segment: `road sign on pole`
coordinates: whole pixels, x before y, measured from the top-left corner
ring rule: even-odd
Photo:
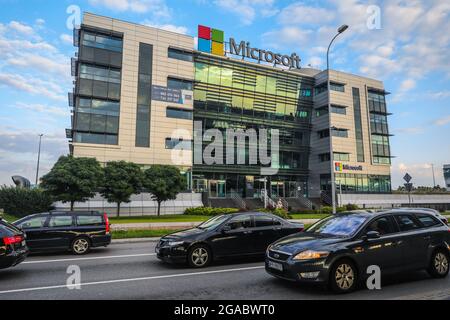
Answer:
[[[411,180],[412,178],[407,172],[403,178],[408,184]]]

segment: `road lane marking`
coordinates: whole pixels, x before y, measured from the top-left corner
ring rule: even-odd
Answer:
[[[61,262],[78,261],[89,260],[106,259],[127,258],[133,257],[154,256],[157,254],[155,253],[150,253],[148,254],[142,254],[126,255],[106,256],[87,257],[81,258],[56,259],[52,260],[47,260],[27,261],[21,263],[23,264],[35,264],[50,263]]]
[[[236,268],[230,269],[226,269],[210,271],[196,272],[177,274],[157,276],[124,279],[108,280],[104,281],[90,282],[78,284],[82,287],[85,286],[89,286],[107,284],[142,281],[161,279],[183,277],[201,275],[205,275],[223,273],[241,271],[248,271],[252,270],[261,269],[265,266],[257,266],[255,267]],[[0,294],[3,294],[36,291],[47,290],[55,289],[68,288],[68,285],[57,285],[53,286],[39,287],[0,291]]]

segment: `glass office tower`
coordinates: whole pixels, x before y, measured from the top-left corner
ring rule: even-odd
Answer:
[[[204,131],[212,128],[221,130],[225,137],[225,129],[247,129],[279,129],[279,158],[272,162],[271,167],[278,169],[278,174],[267,177],[267,188],[273,197],[295,197],[297,192],[301,190],[307,194],[309,145],[311,126],[313,79],[287,71],[230,59],[195,53],[194,121],[201,121]],[[220,165],[193,164],[193,186],[195,191],[208,191],[211,197],[226,197],[231,192],[236,192],[246,198],[259,197],[264,185],[260,162],[255,165],[250,165],[248,155],[251,142],[247,138],[245,150],[235,150],[234,154],[245,153],[246,165],[226,165],[226,149],[223,150],[224,164]]]

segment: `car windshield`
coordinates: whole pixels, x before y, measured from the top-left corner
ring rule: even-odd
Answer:
[[[335,216],[327,218],[318,222],[309,228],[306,232],[311,233],[321,234],[325,234],[342,237],[348,237],[356,233],[361,226],[366,220],[368,218],[358,215],[345,215],[341,216]]]
[[[217,216],[212,218],[197,226],[197,228],[202,229],[208,229],[210,230],[218,226],[228,219],[229,217],[225,215],[220,215],[222,216]]]

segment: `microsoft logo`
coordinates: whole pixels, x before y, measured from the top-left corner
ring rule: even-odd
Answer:
[[[210,53],[216,55],[224,56],[225,51],[224,48],[224,32],[220,30],[200,25],[198,27],[198,50],[206,53]]]
[[[339,162],[335,162],[335,171],[342,172],[343,170],[343,164]]]

